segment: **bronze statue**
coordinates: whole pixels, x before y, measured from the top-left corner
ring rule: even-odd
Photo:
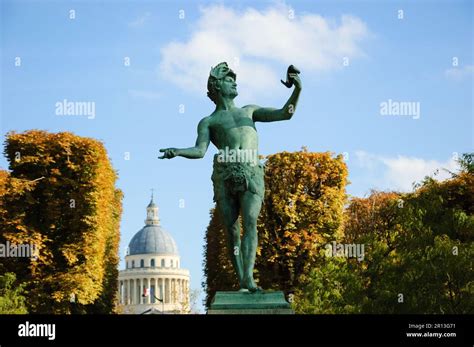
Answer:
[[[294,85],[294,90],[286,103],[281,109],[262,107],[255,105],[248,105],[241,108],[235,106],[233,99],[238,95],[236,87],[236,75],[224,61],[211,69],[208,81],[208,96],[216,105],[214,112],[200,121],[197,130],[198,134],[195,146],[188,148],[172,148],[160,149],[164,154],[159,159],[170,159],[179,156],[192,159],[203,158],[211,141],[220,152],[214,156],[214,161],[212,179],[214,187],[214,198],[228,234],[229,249],[232,262],[238,277],[241,289],[253,292],[260,291],[255,282],[253,276],[257,244],[257,221],[264,195],[264,168],[258,157],[258,137],[254,122],[271,122],[291,119],[296,107],[301,90],[301,82],[299,76],[299,70],[292,65],[288,68],[286,82],[281,81],[289,88]],[[244,233],[241,241],[240,231],[239,214],[242,218]]]

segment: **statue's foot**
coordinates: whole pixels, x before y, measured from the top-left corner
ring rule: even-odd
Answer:
[[[245,288],[241,288],[240,287],[239,292],[249,292],[249,289]]]
[[[256,286],[248,289],[250,291],[248,292],[255,293],[262,293],[265,291],[260,287]]]
[[[257,286],[253,278],[254,277],[248,277],[244,282],[244,288],[247,288],[249,292],[254,293],[259,292],[263,292],[263,290],[262,288]]]

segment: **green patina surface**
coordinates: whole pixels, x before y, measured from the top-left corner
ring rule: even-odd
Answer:
[[[214,161],[214,170],[212,178],[214,186],[214,197],[224,225],[227,231],[230,255],[241,288],[254,292],[262,292],[261,288],[257,287],[253,274],[258,240],[257,229],[257,221],[264,195],[264,167],[258,160],[258,135],[254,122],[271,122],[291,119],[296,109],[301,90],[300,71],[292,65],[287,69],[286,81],[281,82],[288,88],[295,86],[292,93],[282,108],[263,107],[256,105],[249,105],[242,107],[236,107],[233,100],[237,95],[236,73],[229,68],[225,61],[211,69],[208,81],[208,97],[217,105],[213,113],[199,121],[195,146],[187,148],[165,148],[160,150],[163,154],[160,159],[169,159],[179,156],[191,159],[203,158],[211,141],[220,152]],[[244,231],[241,237],[239,216],[241,218]],[[236,155],[223,155],[231,153]]]

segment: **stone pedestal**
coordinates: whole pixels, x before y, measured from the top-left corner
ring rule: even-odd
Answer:
[[[233,292],[216,292],[210,307],[207,314],[294,314],[294,312],[291,308],[289,303],[285,299],[283,292],[279,291],[259,292],[254,293],[235,291]]]

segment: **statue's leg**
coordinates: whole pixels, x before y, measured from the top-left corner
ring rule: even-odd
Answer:
[[[217,202],[217,207],[220,213],[225,228],[227,232],[227,238],[229,254],[230,257],[238,278],[240,287],[245,288],[243,284],[243,264],[242,260],[240,223],[238,218],[239,214],[239,203],[237,199],[225,198]]]
[[[250,291],[254,291],[258,289],[253,278],[253,271],[255,262],[258,239],[257,232],[257,221],[262,204],[261,198],[257,195],[249,191],[245,191],[241,197],[241,205],[243,222],[244,232],[242,242],[243,264],[244,270],[243,268],[244,283]]]

